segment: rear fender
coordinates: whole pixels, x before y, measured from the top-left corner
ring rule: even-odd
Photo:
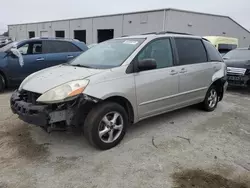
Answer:
[[[212,83],[213,83],[219,79],[220,79],[226,76],[227,74],[226,65],[223,63],[221,63],[221,65],[220,69],[213,74],[212,79]]]

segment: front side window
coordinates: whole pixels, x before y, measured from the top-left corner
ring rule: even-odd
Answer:
[[[42,42],[38,42],[40,41],[36,42],[30,42],[18,47],[19,52],[23,55],[27,55],[40,54],[42,53]]]
[[[176,38],[175,41],[177,49],[179,59],[179,63],[180,65],[184,65],[200,63],[207,62],[207,56],[206,51],[202,42],[200,39],[181,38]]]
[[[117,67],[121,65],[143,42],[145,39],[130,38],[128,39],[115,39],[109,40],[99,44],[83,53],[71,62],[71,65],[76,66],[88,67],[90,68],[105,69]]]
[[[19,52],[23,55],[29,54],[28,53],[29,44],[26,44],[18,48]]]
[[[170,39],[161,39],[152,42],[145,47],[139,54],[137,57],[137,59],[138,61],[146,59],[153,59],[155,60],[157,65],[157,69],[169,67],[173,66],[173,59],[172,50],[171,46]]]

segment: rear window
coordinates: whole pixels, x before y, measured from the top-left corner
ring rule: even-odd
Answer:
[[[210,61],[221,61],[219,62],[223,61],[223,60],[220,54],[219,53],[219,52],[209,41],[203,40],[204,44],[206,48],[209,60]]]
[[[179,38],[176,38],[175,41],[177,49],[179,59],[179,63],[180,65],[184,65],[200,63],[207,62],[207,56],[206,51],[202,42],[200,39]]]
[[[238,60],[236,59],[243,60],[250,60],[250,50],[246,49],[237,49],[233,50],[229,52],[222,57],[225,59],[234,59]]]

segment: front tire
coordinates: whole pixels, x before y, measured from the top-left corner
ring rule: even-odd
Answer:
[[[214,111],[217,106],[219,99],[218,93],[216,88],[215,86],[211,86],[207,92],[205,99],[206,100],[204,100],[202,105],[203,105],[204,110],[209,112]]]
[[[128,123],[128,116],[124,108],[118,104],[113,102],[104,102],[94,107],[87,116],[87,117],[84,124],[84,132],[85,136],[90,143],[96,147],[102,150],[107,150],[112,148],[119,144],[120,142],[123,138],[126,132],[126,130]]]

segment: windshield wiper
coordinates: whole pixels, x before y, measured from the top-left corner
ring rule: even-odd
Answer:
[[[70,64],[68,65],[79,67],[90,68],[94,68],[86,65],[76,64],[75,64]]]

